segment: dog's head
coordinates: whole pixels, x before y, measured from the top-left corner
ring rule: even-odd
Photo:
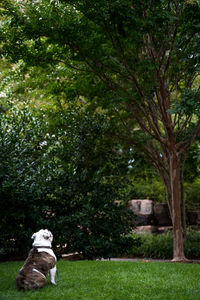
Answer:
[[[34,241],[32,245],[36,247],[39,246],[44,246],[44,247],[46,246],[51,247],[51,244],[53,240],[53,236],[51,232],[49,230],[45,229],[46,230],[41,229],[41,230],[33,234],[31,238],[35,240]]]

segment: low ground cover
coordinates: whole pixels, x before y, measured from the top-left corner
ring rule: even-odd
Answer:
[[[135,262],[92,261],[82,261],[72,262],[60,260],[58,266],[60,278],[56,286],[50,285],[49,280],[43,289],[36,291],[28,291],[24,292],[16,290],[15,283],[15,277],[23,262],[5,262],[0,264],[0,299],[3,300],[56,300],[89,300],[110,299],[114,300],[143,299],[160,299],[165,300],[170,299],[200,299],[200,287],[199,280],[200,264],[185,264],[146,262],[139,261]]]
[[[137,257],[144,257],[158,259],[172,259],[173,255],[173,239],[172,232],[168,232],[164,234],[136,234],[130,235],[136,239],[140,238],[140,245],[138,242],[138,245],[133,247],[130,253],[130,256]],[[200,259],[200,231],[196,230],[187,230],[187,238],[184,242],[184,248],[185,256],[189,259]]]

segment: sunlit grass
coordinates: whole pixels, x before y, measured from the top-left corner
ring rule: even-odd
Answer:
[[[72,262],[61,260],[57,263],[59,271],[60,279],[56,286],[52,286],[48,280],[46,285],[42,290],[24,292],[16,290],[15,283],[15,277],[23,262],[8,262],[0,264],[0,300],[30,300],[34,299],[45,300],[79,300],[83,299],[87,300],[110,299],[116,300],[133,299],[160,299],[165,300],[170,299],[200,299],[200,265],[196,264],[182,264],[166,263],[144,262],[83,261]]]

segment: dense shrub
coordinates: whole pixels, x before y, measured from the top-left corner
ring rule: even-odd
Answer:
[[[135,193],[137,197],[136,199],[151,199],[157,202],[161,202],[161,203],[165,202],[165,191],[163,183],[158,179],[160,178],[154,178],[145,180],[143,179],[137,180],[137,178],[135,178],[134,181],[134,187]]]
[[[45,135],[44,124],[39,118],[35,118],[32,114],[25,109],[19,110],[12,109],[7,114],[3,113],[0,114],[0,197],[1,201],[0,218],[0,244],[8,253],[13,250],[17,256],[25,253],[29,245],[30,236],[35,226],[36,220],[41,218],[41,213],[43,205],[43,196],[45,193],[45,186],[41,183],[45,181],[46,174],[41,174],[41,170],[46,167],[42,158],[43,152],[41,145]]]
[[[200,210],[200,178],[198,178],[193,182],[188,183],[190,182],[185,183],[184,188],[185,186],[185,196],[186,206],[188,210]]]
[[[186,257],[190,259],[200,259],[200,232],[198,231],[193,230],[189,230],[187,235],[187,239],[184,245],[184,249]]]
[[[3,113],[0,116],[1,125],[0,154],[0,192],[1,204],[0,217],[1,221],[0,232],[1,254],[14,250],[15,254],[23,254],[22,250],[27,251],[31,243],[30,237],[32,233],[42,228],[51,229],[54,235],[54,244],[59,246],[55,248],[59,253],[73,251],[81,252],[85,258],[106,257],[115,255],[135,244],[124,236],[130,231],[132,224],[132,213],[126,209],[123,205],[114,203],[115,200],[120,200],[124,189],[122,174],[122,154],[117,155],[117,147],[112,153],[109,141],[106,137],[108,126],[107,120],[101,115],[94,115],[81,111],[69,110],[63,114],[55,115],[48,123],[45,115],[40,116],[35,115],[25,110],[11,110],[7,114]]]
[[[156,258],[159,259],[170,259],[172,258],[173,248],[172,240],[172,236],[171,232],[166,234],[155,235],[151,234],[134,234],[133,237],[140,237],[141,239],[141,243],[140,247],[133,247],[132,251],[132,255],[136,257]]]
[[[59,162],[60,168],[57,173],[51,173],[51,187],[52,191],[47,195],[46,205],[50,214],[43,222],[44,226],[51,228],[55,234],[55,241],[58,246],[57,251],[61,253],[79,251],[85,258],[104,257],[114,256],[129,246],[131,249],[130,240],[124,237],[130,230],[132,226],[132,213],[124,206],[119,203],[117,205],[115,200],[120,200],[124,191],[124,186],[122,178],[121,157],[112,153],[110,145],[105,136],[108,124],[106,124],[104,117],[99,115],[92,116],[87,114],[83,115],[74,112],[67,112],[62,118],[62,123],[60,128],[58,142],[51,152],[55,152],[56,157]],[[120,169],[117,167],[120,163]]]
[[[85,193],[84,186],[77,187],[77,191],[75,188],[74,194],[69,195],[71,199],[67,199],[69,189],[71,188],[70,182],[63,192],[61,197],[63,201],[62,203],[57,196],[49,205],[49,212],[51,212],[51,216],[49,215],[43,219],[43,227],[51,228],[54,233],[54,239],[56,244],[60,246],[56,248],[57,255],[64,253],[79,251],[86,258],[91,259],[99,257],[110,257],[116,255],[129,245],[131,249],[130,240],[122,237],[124,234],[129,232],[131,227],[131,217],[132,215],[126,207],[114,203],[114,199],[117,191],[110,184],[98,183],[90,184],[88,193]],[[79,189],[82,187],[82,191]]]
[[[141,238],[141,244],[138,248],[138,246],[134,246],[132,249],[132,256],[137,257],[142,257],[158,259],[172,259],[173,255],[173,241],[172,232],[168,232],[168,233],[156,235],[152,234],[134,234],[133,237],[136,238],[138,237]],[[187,238],[185,242],[184,243],[184,248],[185,256],[189,259],[199,259],[200,257],[200,233],[199,231],[189,230],[187,234]]]

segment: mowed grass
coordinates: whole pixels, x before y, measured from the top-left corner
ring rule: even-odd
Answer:
[[[57,263],[60,278],[55,287],[50,284],[48,278],[46,286],[43,289],[34,291],[17,291],[15,285],[15,277],[23,262],[10,262],[0,263],[0,300],[54,300],[82,300],[80,299],[88,300],[92,299],[96,300],[101,299],[123,300],[128,299],[160,299],[164,300],[171,299],[200,299],[200,265],[196,264],[188,264],[148,262],[144,262],[140,261],[136,262],[94,261],[82,261],[72,262],[61,260]]]

